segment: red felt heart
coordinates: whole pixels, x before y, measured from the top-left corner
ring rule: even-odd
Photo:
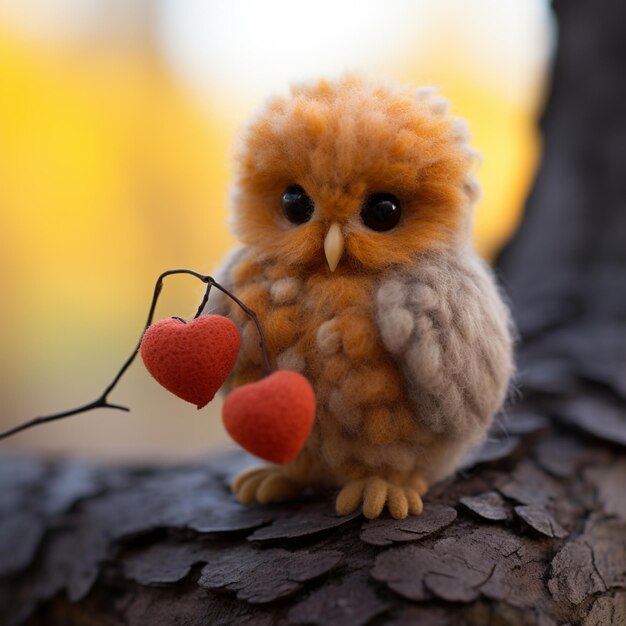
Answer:
[[[150,326],[144,334],[141,344],[141,356],[148,371],[165,388],[177,396],[202,408],[211,401],[232,370],[238,355],[240,344],[239,330],[231,320],[219,315],[207,315],[185,322],[177,318],[170,318],[159,321]]]
[[[315,394],[310,384],[304,376],[292,371],[277,371],[260,381],[243,385],[230,393],[224,401],[222,413],[225,428],[232,438],[245,449],[256,456],[275,463],[288,463],[298,455],[311,431],[315,415]]]

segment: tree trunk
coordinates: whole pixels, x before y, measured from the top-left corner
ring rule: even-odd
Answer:
[[[228,455],[181,467],[103,467],[74,462],[48,462],[19,458],[0,458],[0,622],[9,625],[127,625],[309,624],[532,625],[581,624],[585,626],[626,624],[626,239],[626,176],[621,172],[626,154],[626,6],[615,0],[554,2],[561,32],[551,94],[542,125],[546,142],[543,163],[520,230],[500,258],[499,267],[521,330],[520,379],[524,396],[499,421],[489,441],[456,477],[436,486],[428,496],[423,516],[405,519],[367,521],[359,514],[336,518],[329,493],[281,506],[239,507],[227,490],[228,479],[248,460],[242,455]]]

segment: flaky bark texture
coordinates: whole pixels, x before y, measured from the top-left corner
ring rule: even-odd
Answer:
[[[551,97],[543,124],[546,141],[544,161],[522,228],[500,260],[501,275],[510,291],[522,336],[519,383],[524,396],[501,418],[488,443],[456,478],[439,485],[428,495],[424,515],[401,521],[334,516],[331,497],[309,498],[290,505],[242,508],[226,489],[228,480],[248,459],[234,454],[183,467],[117,468],[3,457],[0,469],[0,624],[93,625],[311,624],[536,625],[568,624],[590,626],[626,624],[626,215],[623,167],[625,146],[626,7],[616,0],[555,2],[561,33]]]

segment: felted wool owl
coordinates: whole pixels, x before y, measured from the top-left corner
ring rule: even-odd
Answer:
[[[505,398],[512,371],[512,342],[509,315],[488,267],[473,250],[471,238],[472,211],[479,192],[472,174],[476,155],[468,145],[467,125],[447,113],[447,103],[428,88],[416,92],[395,84],[373,84],[351,76],[335,82],[322,81],[293,88],[289,97],[272,98],[246,128],[237,154],[231,225],[242,244],[230,255],[217,275],[261,320],[273,366],[302,373],[312,384],[317,398],[315,425],[300,455],[286,466],[268,465],[243,472],[232,483],[233,492],[243,504],[289,499],[305,488],[337,488],[336,512],[347,515],[362,505],[364,516],[376,519],[386,506],[394,519],[420,513],[427,486],[451,474],[471,448],[480,443]],[[239,308],[222,299],[217,306],[240,327],[243,347],[228,385],[232,388],[261,378],[263,371],[257,329]]]

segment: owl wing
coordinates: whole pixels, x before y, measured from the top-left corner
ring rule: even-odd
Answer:
[[[392,273],[378,287],[376,299],[377,324],[383,343],[399,364],[416,419],[433,432],[468,439],[468,444],[481,438],[504,401],[512,372],[512,329],[508,310],[499,293],[490,269],[470,250],[461,255],[449,256],[439,255],[426,262],[422,260],[414,267]]]

